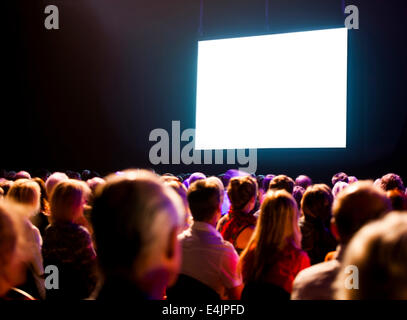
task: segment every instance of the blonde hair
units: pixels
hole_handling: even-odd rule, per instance
[[[351,240],[346,250],[341,268],[339,272],[334,286],[336,290],[336,298],[343,300],[378,299],[404,300],[407,299],[407,212],[392,212],[381,219],[370,223],[359,230]],[[357,270],[357,275],[354,270],[352,280],[357,281],[358,287],[346,285],[350,283],[349,266]]]
[[[29,217],[34,215],[39,212],[40,208],[40,204],[41,190],[38,184],[34,181],[27,179],[19,179],[13,183],[8,192],[6,196],[7,200],[13,202],[26,208],[25,212]]]
[[[242,272],[246,280],[260,280],[274,259],[276,254],[282,251],[286,245],[292,245],[297,248],[301,248],[301,233],[298,226],[299,212],[297,204],[291,194],[284,190],[267,191],[260,209],[259,219],[251,239],[242,254],[240,259]],[[246,262],[248,254],[253,250],[254,255],[253,264],[249,267]]]
[[[51,194],[50,204],[51,214],[51,223],[62,222],[75,222],[82,215],[83,211],[83,207],[88,190],[87,186],[84,182],[72,179],[67,179],[69,180],[59,182],[54,188]]]

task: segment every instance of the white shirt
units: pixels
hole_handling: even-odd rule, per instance
[[[178,236],[182,247],[182,262],[181,273],[194,278],[200,281],[210,287],[223,297],[226,289],[233,288],[242,284],[241,274],[238,272],[237,267],[239,257],[232,244],[224,240],[219,232],[211,225],[207,223],[195,221],[191,227]]]
[[[338,246],[337,250],[338,254],[336,259],[316,264],[301,271],[296,277],[293,283],[293,289],[291,295],[291,300],[334,300],[335,290],[333,286],[341,266],[341,262],[344,250],[345,249]]]

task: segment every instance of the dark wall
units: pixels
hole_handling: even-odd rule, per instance
[[[172,120],[180,120],[182,129],[193,128],[195,123],[196,60],[198,39],[261,34],[266,33],[268,24],[272,33],[334,27],[343,25],[342,0],[270,0],[269,21],[265,21],[265,0],[204,0],[203,35],[198,34],[200,0],[57,0],[41,1],[6,0],[8,4],[7,13],[8,31],[6,37],[8,43],[3,62],[5,83],[2,106],[3,145],[0,166],[10,170],[42,168],[57,169],[78,169],[90,168],[103,173],[128,167],[154,167],[157,171],[188,172],[199,170],[211,173],[221,173],[227,166],[152,166],[149,161],[149,149],[154,143],[148,140],[151,129],[164,128],[170,132]],[[258,173],[287,173],[293,176],[305,172],[320,180],[325,180],[339,170],[363,177],[375,177],[390,171],[398,172],[407,178],[405,142],[407,138],[406,77],[406,11],[403,0],[354,0],[345,3],[358,5],[360,12],[360,30],[350,31],[349,48],[348,113],[348,149],[258,150]],[[60,30],[49,31],[44,28],[44,7],[49,4],[57,5],[60,12]],[[255,115],[247,121],[257,121]],[[287,120],[287,135],[290,129]]]

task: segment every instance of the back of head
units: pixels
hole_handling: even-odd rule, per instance
[[[164,184],[172,188],[180,197],[181,198],[185,208],[185,212],[187,213],[185,217],[187,220],[189,217],[189,208],[187,198],[187,193],[188,189],[185,186],[180,180],[176,178],[175,180],[173,179],[167,180],[169,179],[164,179],[161,176],[161,180],[165,183]]]
[[[34,181],[26,179],[20,179],[15,181],[9,190],[7,194],[7,199],[15,203],[23,206],[27,208],[27,215],[30,216],[36,214],[40,209],[40,199],[41,193],[40,186]]]
[[[234,169],[230,169],[226,171],[223,178],[224,185],[227,187],[228,186],[231,179],[237,177],[241,177],[248,176],[249,174],[245,172]]]
[[[296,178],[295,183],[295,185],[300,186],[306,190],[308,187],[312,185],[312,181],[311,178],[305,175],[300,175]]]
[[[85,204],[85,200],[87,191],[87,187],[85,183],[77,180],[71,179],[67,179],[69,180],[59,182],[53,189],[50,200],[51,218],[52,223],[74,222],[80,217],[83,212],[83,205]]]
[[[195,181],[199,180],[204,179],[206,178],[205,174],[198,172],[193,173],[191,176],[190,176],[188,180],[189,184],[189,186],[195,182]]]
[[[388,214],[382,219],[368,224],[355,234],[346,250],[344,258],[343,269],[339,272],[335,287],[338,289],[337,298],[347,300],[374,299],[407,300],[407,214],[398,212]],[[357,268],[358,280],[358,289],[353,288],[346,285],[349,274],[345,269],[348,266],[353,266]]]
[[[199,180],[193,183],[188,190],[188,195],[187,195],[189,207],[195,222],[196,221],[208,222],[213,218],[215,214],[220,213],[220,201],[219,186],[215,182],[208,179],[203,180]]]
[[[242,177],[235,177],[230,180],[227,191],[228,196],[231,203],[231,208],[235,210],[242,210],[249,202],[251,200],[256,197],[257,193],[257,180],[250,176],[244,176]]]
[[[5,180],[0,182],[0,186],[3,190],[4,194],[2,195],[6,196],[9,190],[13,184],[14,183],[13,181]]]
[[[270,183],[269,186],[269,190],[285,190],[289,193],[292,194],[294,187],[294,181],[289,177],[285,175],[279,175],[275,177],[274,177]]]
[[[271,174],[267,174],[264,178],[262,182],[262,189],[266,192],[268,191],[269,187],[270,184],[273,179],[274,179],[275,175]]]
[[[215,183],[218,188],[218,190],[220,198],[220,202],[221,204],[223,203],[225,190],[222,180],[220,178],[213,176],[210,177],[206,179],[209,181]]]
[[[40,208],[43,213],[48,213],[49,208],[48,197],[46,191],[45,183],[44,182],[41,178],[37,177],[35,178],[31,179],[39,185],[41,194],[40,201]]]
[[[305,192],[305,189],[303,187],[299,186],[295,186],[293,190],[293,196],[297,203],[299,210],[301,207],[301,203],[303,196]]]
[[[2,201],[0,204],[0,279],[0,297],[4,296],[11,288],[22,283],[25,277],[25,269],[24,262],[28,261],[29,257],[25,248],[25,242],[23,234],[23,225],[18,212],[14,212],[12,205]]]
[[[17,231],[15,223],[11,215],[4,206],[3,202],[0,206],[0,264],[2,267],[6,265],[11,261],[12,257],[15,252],[17,245]],[[1,275],[1,268],[0,270],[0,277]]]
[[[392,173],[391,173],[384,175],[380,180],[380,187],[385,191],[394,190],[392,189],[397,189],[403,192],[405,192],[405,188],[402,180],[400,176],[396,174]]]
[[[349,184],[343,181],[338,181],[334,186],[332,190],[332,193],[335,198],[336,198],[339,193],[346,188]]]
[[[340,240],[341,243],[346,244],[352,237],[362,226],[371,221],[380,218],[386,213],[391,210],[391,205],[389,200],[384,192],[378,188],[373,186],[372,181],[359,181],[351,185],[350,185],[338,195],[334,202],[333,209],[333,221],[337,229]]]
[[[306,189],[301,204],[302,210],[306,218],[312,218],[317,219],[325,223],[329,223],[331,217],[331,213],[333,198],[331,190],[327,185],[323,184],[316,184]]]
[[[387,195],[390,200],[392,205],[392,209],[396,211],[403,211],[407,210],[407,195],[399,190],[400,189],[393,189],[386,192]]]
[[[278,190],[276,191],[270,191],[267,193],[261,206],[258,224],[257,227],[261,233],[260,238],[264,238],[264,241],[269,244],[273,244],[277,249],[283,249],[287,242],[291,243],[299,248],[301,244],[300,235],[298,224],[299,213],[296,201],[286,190]]]
[[[339,172],[334,175],[331,180],[333,187],[338,181],[342,181],[348,183],[349,183],[348,175],[347,174],[343,172]]]
[[[31,179],[31,175],[26,171],[21,171],[17,172],[14,178],[15,180],[22,179]]]
[[[135,279],[134,270],[141,272],[142,263],[147,263],[155,259],[160,259],[160,250],[164,250],[168,243],[169,235],[174,229],[182,225],[184,221],[184,208],[180,198],[173,189],[164,185],[156,175],[144,170],[128,170],[119,175],[112,174],[106,178],[106,183],[96,190],[91,217],[93,225],[99,261],[103,273],[108,276],[131,279]]]
[[[54,187],[60,182],[69,179],[67,175],[64,173],[58,172],[56,172],[49,176],[45,183],[46,190],[48,197],[50,197]]]

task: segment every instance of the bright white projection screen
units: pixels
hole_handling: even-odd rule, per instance
[[[215,40],[198,41],[198,56],[195,149],[246,149],[269,148],[346,148],[347,78],[347,64],[348,32],[346,28],[334,28],[321,30]]]

